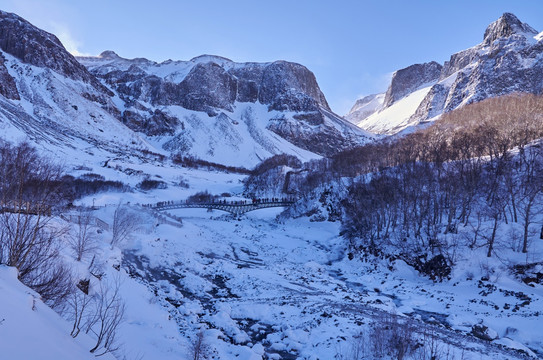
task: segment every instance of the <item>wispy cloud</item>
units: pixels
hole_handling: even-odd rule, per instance
[[[72,33],[66,25],[54,22],[51,22],[51,32],[55,34],[59,39],[62,43],[68,52],[75,56],[88,56],[88,54],[81,52],[80,49],[83,44],[79,40],[75,39]]]

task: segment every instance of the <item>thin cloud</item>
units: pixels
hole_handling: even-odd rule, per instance
[[[62,43],[68,52],[75,56],[88,56],[90,55],[80,51],[83,43],[74,38],[72,34],[66,25],[60,24],[52,21],[51,26],[51,32],[55,34],[59,39]]]

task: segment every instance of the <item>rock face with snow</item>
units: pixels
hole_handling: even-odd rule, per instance
[[[382,108],[383,106],[385,94],[372,94],[357,100],[345,118],[352,123],[357,124],[360,120],[364,119]]]
[[[313,74],[302,65],[281,61],[263,64],[251,63],[238,64],[221,57],[204,55],[188,61],[167,61],[160,64],[143,58],[125,59],[108,50],[97,57],[76,58],[67,52],[55,36],[37,28],[17,15],[0,11],[0,123],[5,139],[17,141],[24,137],[57,153],[61,147],[68,158],[81,153],[81,148],[105,151],[109,156],[157,153],[164,155],[174,153],[230,165],[252,167],[265,158],[281,153],[288,153],[306,160],[332,154],[368,141],[372,137],[331,112]]]
[[[121,120],[133,130],[142,132],[149,136],[170,135],[175,137],[161,145],[169,151],[189,152],[197,147],[195,142],[200,142],[195,134],[205,127],[221,128],[225,131],[217,136],[232,140],[235,147],[243,136],[239,130],[243,122],[251,138],[272,155],[283,151],[274,139],[277,135],[299,148],[321,155],[329,155],[367,141],[371,136],[354,127],[332,112],[316,81],[314,74],[301,65],[284,61],[277,61],[270,63],[237,63],[222,57],[205,55],[186,61],[169,61],[157,63],[144,59],[124,59],[109,50],[96,57],[80,57],[79,61],[116,93],[121,101],[118,105],[122,110]],[[207,147],[206,153],[214,153],[216,148]]]
[[[0,10],[0,49],[4,52],[9,54],[19,59],[24,63],[33,65],[39,67],[45,67],[74,80],[82,80],[93,85],[102,90],[105,90],[97,80],[72,56],[66,51],[57,37],[51,34],[37,28],[22,18],[12,13],[5,12]]]
[[[471,48],[452,55],[442,67],[434,62],[424,65],[434,64],[427,78],[417,75],[415,69],[422,69],[417,64],[396,72],[388,91],[383,108],[363,119],[359,119],[358,125],[363,128],[390,134],[432,119],[441,114],[471,103],[498,96],[519,92],[538,94],[543,93],[543,37],[527,24],[523,23],[514,14],[506,13],[488,26],[484,34],[482,43]],[[406,80],[400,82],[396,79],[401,73]],[[424,89],[420,89],[425,83],[429,85]],[[395,107],[404,111],[394,111]]]
[[[10,75],[5,65],[5,58],[0,55],[0,94],[6,98],[12,100],[20,100],[19,94],[16,86],[14,78]]]
[[[406,68],[397,71],[393,74],[391,82],[385,95],[384,106],[388,107],[398,100],[404,97],[408,94],[416,90],[425,84],[433,82],[439,79],[442,70],[442,66],[433,60],[431,63],[418,64],[412,65]]]

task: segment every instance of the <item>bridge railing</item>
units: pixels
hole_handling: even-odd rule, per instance
[[[177,201],[168,201],[160,202],[153,204],[144,204],[143,207],[156,208],[181,207],[185,206],[188,207],[206,207],[229,206],[231,207],[236,206],[254,206],[263,205],[288,206],[293,204],[296,200],[289,198],[274,198],[270,199],[263,199],[241,200],[234,201],[220,200],[208,202],[195,202],[183,200]]]

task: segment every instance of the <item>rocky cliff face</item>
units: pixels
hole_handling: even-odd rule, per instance
[[[488,26],[484,34],[482,43],[471,48],[454,54],[441,66],[434,65],[427,78],[416,74],[417,64],[396,72],[388,91],[383,108],[359,121],[359,127],[375,129],[375,124],[381,122],[379,128],[381,133],[394,133],[428,120],[459,107],[488,98],[519,92],[543,94],[543,36],[527,24],[523,23],[511,13],[505,13],[499,19]],[[400,99],[416,93],[417,87],[432,77],[425,94],[414,107],[406,107],[410,112],[395,115],[405,118],[400,120],[388,118],[382,115],[389,108],[400,107]],[[398,82],[399,74],[408,80]],[[395,126],[387,126],[386,121]]]
[[[385,95],[384,93],[380,94],[372,94],[359,99],[356,102],[345,117],[349,121],[354,124],[356,124],[362,120],[366,118],[372,114],[378,111],[383,107]]]
[[[11,55],[19,59],[24,63],[36,66],[50,69],[62,75],[75,80],[81,80],[91,84],[102,91],[107,91],[73,56],[66,51],[61,43],[56,36],[37,28],[22,18],[12,13],[5,12],[0,10],[0,49],[6,53]]]
[[[397,101],[426,84],[437,81],[441,74],[442,66],[436,62],[432,62],[412,65],[406,68],[397,71],[393,74],[391,82],[385,95],[384,103],[384,107],[389,107]]]
[[[3,95],[5,98],[13,100],[21,100],[16,86],[15,80],[9,73],[5,65],[5,60],[4,55],[0,53],[0,95]]]
[[[330,155],[341,150],[360,144],[368,140],[370,136],[349,124],[336,115],[332,113],[318,85],[313,73],[301,65],[284,61],[268,63],[236,63],[221,57],[205,55],[186,61],[169,61],[158,63],[143,59],[124,59],[109,50],[96,57],[83,57],[79,59],[94,75],[102,79],[124,101],[123,122],[134,130],[143,132],[147,135],[175,135],[182,126],[184,133],[183,150],[189,142],[191,127],[196,122],[186,120],[184,115],[179,116],[176,112],[180,108],[206,114],[208,118],[224,119],[233,116],[232,121],[239,123],[248,117],[234,118],[238,108],[250,106],[266,106],[267,114],[258,111],[258,121],[269,130],[301,148],[322,155]],[[264,137],[262,132],[257,136],[253,130],[251,134],[261,141]],[[200,124],[211,123],[215,120],[202,120]],[[167,148],[173,149],[170,141]],[[254,125],[256,121],[251,121],[250,126]],[[252,111],[252,118],[257,113]]]

